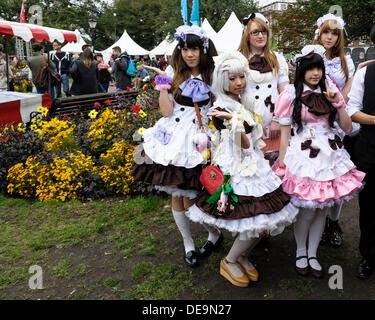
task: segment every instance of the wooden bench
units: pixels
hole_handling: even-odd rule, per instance
[[[80,113],[88,113],[95,108],[95,104],[99,102],[101,106],[110,106],[115,107],[120,105],[120,104],[132,106],[136,102],[136,98],[138,94],[138,91],[132,91],[130,92],[122,92],[102,93],[83,95],[71,97],[67,97],[55,99],[49,112],[49,118],[53,117],[58,116],[70,115]]]

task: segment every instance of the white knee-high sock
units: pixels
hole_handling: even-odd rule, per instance
[[[325,208],[323,209],[316,209],[315,217],[314,218],[312,222],[309,230],[308,253],[308,257],[315,257],[317,256],[317,252],[323,231],[324,231],[325,223],[326,216],[329,209],[330,208]],[[321,266],[317,260],[313,259],[309,262],[314,269],[321,270]]]
[[[213,226],[203,223],[203,227],[209,232],[208,239],[206,239],[210,241],[214,244],[216,243],[219,238],[221,234],[221,231],[217,228]]]
[[[242,276],[243,274],[242,270],[235,264],[240,256],[245,253],[247,249],[251,246],[252,242],[256,240],[255,239],[245,240],[240,240],[238,235],[226,257],[227,261],[231,262],[228,266],[228,267],[232,273],[236,276]]]
[[[315,215],[315,209],[301,208],[297,217],[297,220],[294,225],[294,234],[297,248],[296,251],[296,257],[303,256],[307,256],[307,239],[310,226]],[[297,267],[303,268],[307,266],[307,259],[301,259],[296,262]]]
[[[342,204],[338,205],[334,205],[333,207],[329,208],[329,218],[333,221],[337,221],[339,218],[341,214],[342,206]]]
[[[186,215],[184,211],[177,211],[172,209],[173,216],[177,226],[182,236],[185,250],[185,253],[188,253],[190,251],[195,250],[195,247],[193,239],[190,230],[190,222]]]

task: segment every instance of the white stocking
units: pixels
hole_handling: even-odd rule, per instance
[[[315,215],[315,209],[301,208],[298,215],[297,219],[294,225],[294,234],[296,242],[297,248],[296,253],[296,257],[307,256],[306,244],[309,230],[310,226]],[[304,259],[300,259],[296,262],[296,266],[300,268],[304,268],[308,266],[308,262],[306,258]]]
[[[309,230],[309,234],[308,257],[317,257],[317,251],[325,225],[325,221],[327,213],[330,208],[325,208],[323,209],[316,209],[315,217],[312,222]],[[321,266],[317,260],[311,259],[309,262],[312,268],[318,270],[322,270]]]
[[[172,209],[173,216],[177,226],[182,236],[184,244],[185,252],[186,254],[190,251],[195,250],[195,247],[193,239],[191,235],[190,228],[190,222],[186,215],[184,211],[177,211]]]

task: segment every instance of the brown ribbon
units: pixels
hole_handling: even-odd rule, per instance
[[[334,139],[329,139],[328,137],[328,141],[330,146],[333,150],[337,150],[337,148],[341,148],[340,149],[343,147],[343,143],[341,139],[338,135],[335,135]]]
[[[319,148],[315,148],[311,146],[312,142],[313,141],[309,139],[304,142],[301,143],[301,150],[305,150],[309,149],[310,151],[309,157],[312,158],[316,158],[320,151],[320,149]]]
[[[323,95],[319,93],[313,92],[310,93],[300,98],[302,103],[308,107],[308,111],[313,114],[319,116],[329,114],[332,108],[328,101],[324,99]]]
[[[266,107],[270,107],[270,112],[273,113],[275,108],[275,104],[272,102],[271,97],[273,96],[269,95],[264,101]]]
[[[271,67],[268,63],[265,58],[259,55],[255,55],[250,59],[249,64],[249,66],[251,70],[255,70],[260,72],[261,73],[273,72]]]

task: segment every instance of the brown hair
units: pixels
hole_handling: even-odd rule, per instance
[[[322,34],[327,32],[330,30],[332,30],[334,34],[338,34],[338,38],[336,43],[330,52],[329,53],[328,50],[326,54],[328,59],[332,59],[336,57],[339,57],[341,62],[341,66],[344,72],[346,79],[347,82],[349,78],[349,72],[347,63],[345,58],[344,41],[345,43],[343,30],[336,27],[337,28],[330,28],[333,26],[337,25],[336,21],[334,20],[328,20],[324,22],[320,28],[320,33],[319,38],[315,43],[322,45],[323,45],[321,39]]]
[[[82,56],[82,61],[87,68],[90,68],[93,62],[93,54],[91,50],[89,49],[87,49],[83,51]]]
[[[217,52],[213,42],[209,39],[209,46],[206,53],[204,53],[203,43],[197,35],[188,34],[186,38],[186,42],[180,40],[174,51],[172,55],[171,64],[174,70],[174,75],[172,83],[172,91],[174,96],[177,97],[179,94],[179,86],[185,81],[190,78],[191,74],[191,69],[187,66],[182,57],[181,48],[185,47],[190,48],[198,47],[200,51],[200,55],[199,70],[201,74],[203,80],[206,84],[211,85],[212,79],[212,75],[214,68],[214,63],[213,56],[217,56]]]
[[[266,60],[273,70],[274,73],[278,73],[279,69],[279,64],[277,58],[275,54],[271,49],[270,42],[270,30],[268,26],[262,19],[256,17],[249,20],[246,27],[243,32],[240,44],[239,50],[245,57],[249,58],[251,51],[249,40],[250,35],[249,34],[250,27],[252,23],[256,23],[258,28],[262,31],[267,31],[267,41],[263,52]]]

